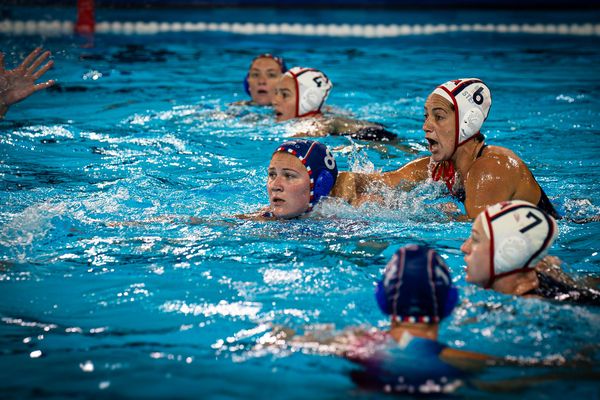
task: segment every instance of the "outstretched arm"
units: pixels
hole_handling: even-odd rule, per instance
[[[468,371],[478,371],[485,368],[498,359],[485,354],[450,348],[449,347],[444,349],[440,355],[441,360],[457,368]]]
[[[42,52],[42,48],[35,48],[18,67],[12,70],[5,70],[4,65],[4,55],[0,52],[0,119],[6,114],[9,106],[26,98],[33,93],[54,85],[55,81],[51,80],[37,84],[34,82],[38,79],[54,65],[52,59],[44,64],[50,55],[49,51]]]
[[[372,200],[373,196],[368,193],[370,187],[374,184],[383,184],[392,188],[399,187],[408,191],[414,183],[428,179],[428,172],[429,158],[425,157],[410,162],[398,169],[393,171],[382,173],[368,173],[340,172],[330,196],[334,197],[338,197],[343,199],[353,206],[360,206],[363,202]]]
[[[589,354],[597,349],[597,345],[592,345],[580,350],[576,355],[568,359],[560,355],[553,355],[542,358],[530,357],[518,357],[512,356],[498,357],[481,353],[474,352],[450,348],[445,348],[440,355],[441,360],[460,369],[476,372],[484,368],[493,366],[497,367],[510,366],[541,368],[539,367],[558,368],[572,368],[589,367],[591,362]]]

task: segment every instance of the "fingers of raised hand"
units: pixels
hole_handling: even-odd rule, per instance
[[[34,79],[35,80],[39,79],[42,75],[46,73],[54,64],[54,63],[51,59],[50,61],[46,63],[43,67],[36,71],[31,73],[31,75]]]
[[[19,69],[24,69],[28,68],[27,66],[33,62],[42,50],[42,49],[43,48],[39,47],[35,49],[23,60],[23,62],[16,68]]]
[[[50,56],[50,52],[46,51],[33,60],[32,59],[31,65],[27,67],[27,74],[35,77],[36,71],[45,60]],[[44,67],[45,69],[47,65],[53,61],[51,61],[45,65]]]
[[[55,81],[53,80],[49,80],[49,81],[41,83],[34,85],[33,89],[35,89],[32,91],[37,91],[42,90],[54,85],[55,83]]]

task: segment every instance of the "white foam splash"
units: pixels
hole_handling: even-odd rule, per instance
[[[262,306],[258,303],[243,302],[229,303],[227,301],[223,300],[216,304],[205,303],[201,304],[187,303],[183,301],[175,300],[177,301],[167,301],[159,308],[165,312],[176,312],[184,314],[201,315],[208,317],[216,315],[227,316],[234,316],[255,318]]]
[[[0,245],[8,247],[13,247],[17,246],[22,247],[30,246],[35,241],[43,238],[52,227],[51,219],[57,216],[63,215],[66,211],[67,207],[66,203],[52,203],[48,201],[30,206],[21,212],[13,215],[11,220],[0,228]]]

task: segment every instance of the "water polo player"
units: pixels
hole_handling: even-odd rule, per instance
[[[489,207],[477,216],[473,224],[471,236],[461,246],[467,266],[467,281],[483,287],[507,294],[531,296],[557,300],[600,305],[600,291],[576,282],[560,269],[560,261],[555,257],[545,257],[548,251],[558,234],[558,229],[555,219],[532,204],[524,201],[509,201],[499,203]]]
[[[345,352],[345,357],[362,365],[364,369],[353,373],[353,380],[361,386],[383,389],[389,391],[419,393],[419,388],[428,383],[433,383],[437,391],[446,392],[455,389],[460,383],[460,379],[466,375],[462,368],[467,366],[471,368],[483,367],[493,358],[483,354],[453,349],[437,341],[439,325],[443,319],[450,316],[458,301],[458,291],[453,285],[449,269],[440,256],[433,250],[425,246],[409,245],[399,249],[388,262],[383,275],[376,287],[376,300],[382,312],[391,317],[391,325],[388,332],[375,331],[357,339]]]
[[[355,204],[361,202],[370,182],[378,180],[390,186],[395,187],[403,183],[414,183],[430,179],[444,182],[451,194],[464,203],[466,213],[469,218],[474,218],[488,206],[502,201],[515,200],[524,200],[533,203],[550,215],[559,217],[548,198],[523,161],[509,149],[497,146],[488,146],[485,142],[480,130],[487,117],[492,103],[490,90],[481,80],[468,78],[449,81],[436,88],[430,95],[425,104],[425,118],[423,129],[431,155],[411,162],[397,170],[382,174],[360,175],[348,173],[341,175],[333,194]]]
[[[380,309],[391,318],[390,330],[381,330],[374,328],[352,327],[332,336],[325,332],[313,331],[301,336],[294,336],[291,330],[275,331],[275,337],[301,349],[316,350],[321,354],[336,354],[359,364],[363,369],[351,372],[352,381],[365,388],[387,391],[417,393],[426,382],[433,382],[437,392],[451,391],[460,386],[460,380],[466,376],[464,368],[478,369],[494,359],[487,355],[450,348],[438,341],[439,323],[451,314],[458,301],[458,293],[452,282],[450,271],[442,259],[435,251],[424,246],[410,245],[399,249],[388,262],[381,280],[377,283],[375,297]],[[264,339],[264,343],[273,343],[272,339]]]
[[[322,197],[328,196],[335,183],[338,173],[336,162],[332,154],[326,146],[316,141],[308,140],[291,140],[280,145],[273,154],[268,169],[267,188],[270,205],[264,210],[249,217],[261,219],[289,219],[299,217],[310,212]]]
[[[293,67],[282,76],[277,86],[273,104],[276,121],[280,122],[295,119],[302,119],[301,125],[297,127],[296,136],[311,136],[315,137],[329,135],[349,135],[355,138],[365,140],[382,140],[387,141],[395,139],[396,135],[384,129],[381,125],[337,116],[324,116],[323,111],[323,106],[333,86],[332,82],[323,72],[311,68]]]
[[[251,64],[248,72],[243,81],[244,89],[247,94],[251,96],[251,100],[235,103],[239,105],[255,105],[268,106],[272,104],[276,86],[281,76],[287,69],[283,58],[275,56],[271,54],[265,53],[254,58]]]

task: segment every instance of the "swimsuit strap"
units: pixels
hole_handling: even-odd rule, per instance
[[[482,155],[485,148],[489,146],[486,144],[484,144],[480,149],[476,156],[476,159],[480,158]]]
[[[539,208],[556,219],[560,219],[562,218],[558,212],[556,210],[549,199],[544,191],[538,183],[541,192],[540,199],[538,202],[537,207]]]

